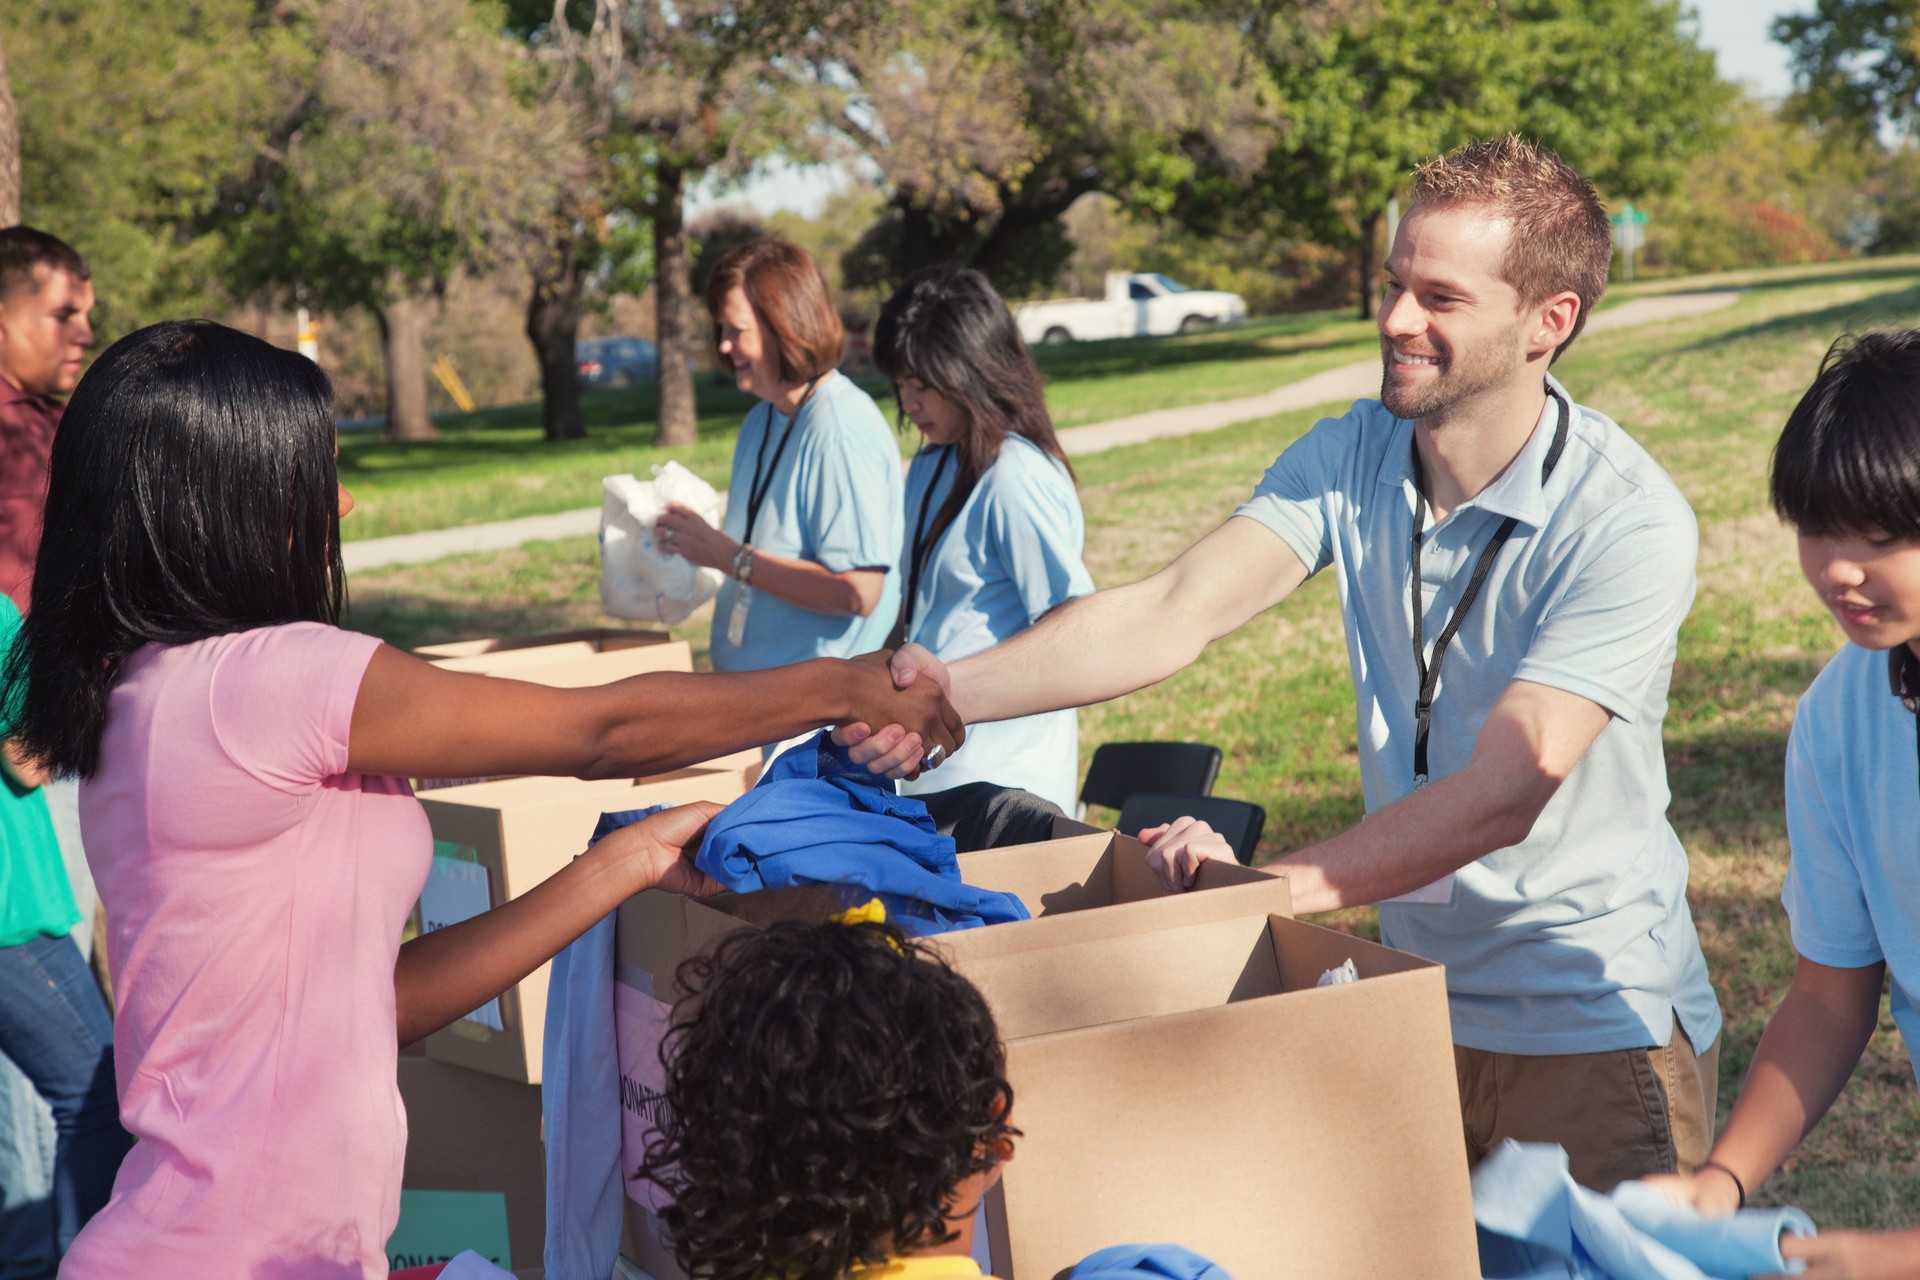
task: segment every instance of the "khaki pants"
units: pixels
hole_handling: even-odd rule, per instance
[[[1707,1155],[1712,1143],[1717,1095],[1718,1038],[1704,1054],[1697,1054],[1676,1020],[1668,1046],[1571,1055],[1514,1055],[1457,1047],[1454,1051],[1469,1166],[1474,1165],[1504,1140],[1556,1143],[1566,1149],[1575,1181],[1604,1193],[1620,1182],[1653,1173],[1691,1172]]]

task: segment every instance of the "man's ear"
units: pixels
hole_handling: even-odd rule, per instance
[[[1581,303],[1578,295],[1571,291],[1562,291],[1530,309],[1537,323],[1529,335],[1527,347],[1529,355],[1543,355],[1552,353],[1568,341],[1581,314]]]

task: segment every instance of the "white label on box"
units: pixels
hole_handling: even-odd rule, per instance
[[[1436,881],[1404,894],[1385,899],[1384,902],[1424,905],[1448,905],[1452,904],[1455,881],[1455,873],[1449,873]]]
[[[431,860],[431,870],[420,896],[422,935],[480,916],[491,907],[490,882],[487,868],[476,862],[436,855]],[[504,1031],[499,1001],[494,999],[465,1016],[464,1021],[471,1021],[495,1031]]]
[[[615,985],[616,1037],[620,1087],[623,1183],[626,1194],[652,1216],[666,1203],[662,1191],[652,1182],[630,1176],[641,1166],[648,1137],[654,1132],[659,1109],[663,1106],[664,1072],[659,1049],[671,1025],[672,1006],[622,981]]]

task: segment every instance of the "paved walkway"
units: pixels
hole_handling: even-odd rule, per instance
[[[1202,433],[1282,413],[1378,395],[1381,372],[1380,356],[1374,355],[1256,396],[1164,410],[1063,430],[1058,434],[1068,455],[1080,456],[1158,439]],[[452,555],[510,549],[528,542],[597,534],[601,508],[591,507],[554,514],[346,543],[342,552],[348,571],[428,561]],[[1591,333],[1702,314],[1732,304],[1738,290],[1641,297],[1596,314],[1585,328]]]

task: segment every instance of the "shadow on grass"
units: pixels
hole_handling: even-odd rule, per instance
[[[1292,340],[1264,334],[1208,335],[1199,338],[1119,339],[1036,350],[1036,359],[1048,384],[1061,385],[1139,373],[1164,371],[1194,365],[1257,361],[1359,345],[1366,341],[1365,334],[1334,332]]]
[[[651,383],[638,389],[583,393],[582,408],[587,434],[582,440],[549,443],[541,434],[539,402],[481,410],[436,419],[440,437],[431,441],[389,442],[374,436],[348,436],[341,440],[340,467],[343,476],[395,476],[466,464],[509,465],[516,459],[549,460],[613,449],[656,448],[656,409]],[[731,440],[757,400],[730,386],[700,390],[698,433],[700,441]]]
[[[1850,270],[1842,268],[1806,275],[1745,281],[1719,286],[1703,283],[1682,292],[1708,292],[1730,287],[1747,293],[1889,279],[1910,279],[1920,272],[1920,266],[1910,258],[1901,263],[1887,263]]]
[[[1813,311],[1791,313],[1743,327],[1714,334],[1687,345],[1654,354],[1669,355],[1709,351],[1742,341],[1782,337],[1802,333],[1824,334],[1835,337],[1846,331],[1875,327],[1891,318],[1909,320],[1920,308],[1920,285],[1910,285],[1874,294],[1862,299]],[[1911,280],[1913,271],[1888,274]]]

